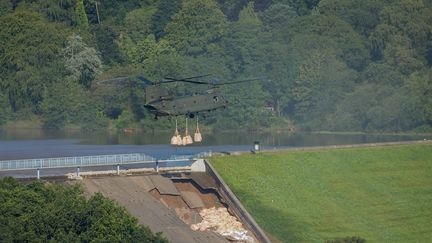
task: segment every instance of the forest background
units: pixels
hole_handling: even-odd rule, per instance
[[[210,74],[223,81],[266,76],[262,81],[223,87],[221,92],[231,103],[229,109],[215,111],[202,120],[207,126],[216,128],[273,127],[285,128],[290,123],[303,130],[354,131],[412,131],[423,132],[432,131],[432,0],[426,0],[216,0],[96,0],[0,0],[0,124],[7,126],[22,121],[48,128],[60,128],[77,127],[86,129],[109,128],[172,128],[173,120],[163,119],[157,121],[142,107],[144,95],[141,87],[101,85],[96,81],[118,76],[131,76],[142,74],[153,80],[160,80],[167,76],[182,77]],[[173,92],[182,95],[204,89],[190,84],[177,84]]]

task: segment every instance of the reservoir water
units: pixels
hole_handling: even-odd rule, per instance
[[[79,131],[51,131],[36,129],[26,129],[12,130],[0,130],[0,160],[36,158],[113,154],[130,153],[145,153],[157,157],[164,157],[170,155],[192,154],[202,152],[217,152],[246,151],[251,150],[254,142],[259,141],[262,149],[274,149],[282,147],[297,147],[354,144],[405,141],[432,139],[432,135],[394,135],[372,134],[333,134],[299,133],[292,134],[287,132],[237,132],[231,131],[207,132],[203,132],[203,142],[183,147],[174,147],[168,144],[173,133],[164,131],[146,133],[142,132],[102,131],[89,132]]]

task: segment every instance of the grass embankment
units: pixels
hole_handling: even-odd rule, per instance
[[[311,151],[289,151],[251,155],[216,157],[212,158],[211,162],[261,227],[275,237],[284,242],[322,242],[328,239],[350,236],[359,236],[370,242],[426,242],[432,240],[432,143],[421,145],[408,145],[344,149],[335,149]]]

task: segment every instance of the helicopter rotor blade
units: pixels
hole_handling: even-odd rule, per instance
[[[255,81],[261,80],[264,78],[254,78],[252,79],[248,79],[235,81],[223,83],[214,83],[213,85],[217,86],[226,85],[236,84],[241,83]]]
[[[176,79],[168,77],[167,77],[165,81],[161,83],[183,82],[187,83],[200,84],[204,84],[216,86],[228,85],[241,83],[255,81],[261,80],[265,79],[263,77],[259,78],[248,79],[230,82],[221,83],[211,82],[198,81],[194,80],[184,79]]]
[[[142,83],[147,85],[152,84],[153,84],[155,83],[144,76],[142,75],[138,75],[136,78],[141,81],[142,81]]]
[[[109,83],[116,83],[129,79],[129,77],[123,76],[124,77],[119,77],[103,80],[97,81],[98,84]]]
[[[161,83],[166,83],[181,82],[187,83],[202,84],[212,84],[212,83],[200,81],[190,80],[185,79],[179,80],[181,79],[176,79],[170,80],[172,79],[166,78],[169,79],[164,81]]]
[[[98,84],[105,84],[105,83],[117,85],[123,85],[127,83],[127,84],[132,85],[151,85],[156,83],[148,79],[144,76],[143,75],[139,75],[137,76],[131,76],[133,77],[125,76],[117,77],[104,80],[97,81]],[[135,79],[134,81],[139,81],[134,84],[133,80],[133,79]],[[128,81],[130,82],[125,82]]]
[[[181,78],[176,79],[178,78],[169,77],[165,77],[165,79],[170,80],[185,81],[185,80],[192,81],[194,81],[190,79],[194,79],[199,78],[210,76],[212,74],[206,74],[204,75],[195,76],[191,77]]]

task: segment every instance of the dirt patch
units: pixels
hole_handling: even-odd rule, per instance
[[[187,204],[185,203],[181,197],[182,196],[164,194],[160,194],[158,190],[156,189],[154,189],[150,191],[150,194],[160,201],[166,206],[166,207],[175,209],[176,208],[188,208]]]
[[[162,231],[164,236],[166,236],[171,242],[178,243],[190,242],[195,243],[204,242],[211,243],[228,242],[222,236],[210,231],[194,231],[190,229],[190,224],[196,223],[200,220],[199,215],[195,215],[191,213],[180,217],[182,211],[171,210],[168,206],[172,205],[177,207],[186,209],[186,205],[180,196],[164,196],[165,206],[162,201],[155,198],[158,194],[155,188],[149,194],[148,189],[154,186],[150,183],[146,184],[148,180],[133,176],[111,176],[113,177],[85,178],[82,181],[89,195],[96,192],[100,192],[104,195],[116,201],[123,206],[133,215],[138,218],[139,223],[145,225],[149,226],[151,230],[158,232]]]
[[[176,178],[177,179],[172,179],[175,187],[180,193],[180,195],[173,195],[161,194],[157,189],[157,184],[155,189],[151,190],[150,194],[168,208],[172,209],[183,222],[190,226],[192,230],[206,232],[211,231],[215,232],[231,241],[254,242],[253,236],[247,231],[245,229],[241,222],[238,221],[236,217],[230,214],[226,206],[221,202],[220,197],[215,189],[204,189],[192,180],[188,179]],[[200,201],[201,207],[190,206],[191,204],[188,200]],[[193,197],[187,197],[193,194]]]
[[[183,180],[177,180],[173,183],[179,191],[182,191],[193,192],[199,195],[204,204],[204,208],[209,208],[214,207],[218,208],[221,207],[225,207],[223,203],[220,200],[218,195],[214,192],[210,190],[205,190],[201,189],[191,181]]]

